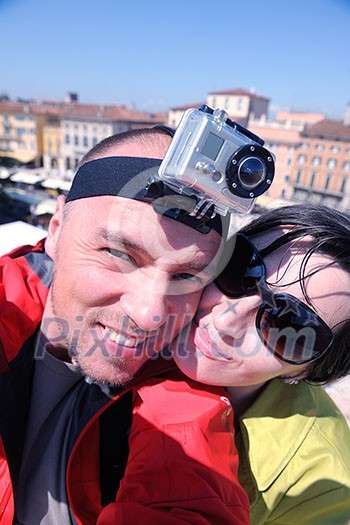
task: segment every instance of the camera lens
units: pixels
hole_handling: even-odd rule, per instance
[[[237,149],[229,159],[226,168],[226,174],[227,190],[234,194],[244,198],[254,198],[265,192],[270,186],[274,176],[274,161],[270,152],[260,145],[256,144],[249,144]]]
[[[266,165],[262,158],[256,157],[249,157],[242,160],[239,165],[238,170],[238,178],[240,182],[242,187],[246,189],[253,189],[260,185],[265,179],[266,171]]]

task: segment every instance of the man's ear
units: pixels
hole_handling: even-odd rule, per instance
[[[58,197],[55,211],[49,223],[48,234],[45,243],[45,250],[48,255],[54,260],[57,243],[60,233],[62,229],[63,219],[63,209],[65,202],[65,197],[61,195]]]

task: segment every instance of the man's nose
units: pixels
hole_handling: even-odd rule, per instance
[[[166,275],[160,272],[156,272],[152,274],[145,272],[141,272],[137,280],[133,280],[130,284],[128,292],[121,297],[121,306],[123,310],[135,323],[139,328],[146,332],[151,332],[158,329],[166,322],[169,312],[169,280]]]

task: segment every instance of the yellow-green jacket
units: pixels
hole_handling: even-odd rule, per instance
[[[321,387],[309,385],[303,381],[296,385],[288,385],[277,379],[269,382],[263,392],[244,415],[241,421],[241,431],[237,437],[237,443],[240,454],[240,481],[247,492],[251,503],[251,525],[303,525],[347,525],[350,521],[350,432],[345,420],[333,402]]]

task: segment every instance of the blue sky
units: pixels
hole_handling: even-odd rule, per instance
[[[255,88],[256,92],[270,98],[272,107],[325,112],[330,118],[341,118],[350,99],[350,0],[219,0],[215,1],[179,0],[128,0],[0,0],[0,39],[1,53],[0,92],[6,92],[12,97],[63,98],[66,91],[78,91],[81,102],[134,104],[137,109],[163,110],[173,106],[204,100],[209,91],[240,87]]]

